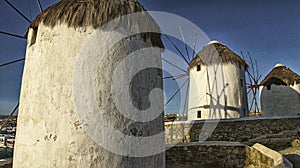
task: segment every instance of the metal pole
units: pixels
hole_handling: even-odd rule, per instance
[[[32,21],[30,20],[19,10],[11,3],[7,0],[3,0],[11,7],[20,15],[27,21],[30,23]]]
[[[40,0],[37,0],[37,2],[41,13],[43,10],[43,9],[41,5]]]
[[[0,31],[0,34],[3,34],[15,37],[25,39],[27,39],[23,36],[14,34],[2,31]]]
[[[17,60],[16,60],[2,64],[0,64],[0,68],[1,67],[15,63],[22,61],[26,60],[24,59],[26,58],[22,58]]]

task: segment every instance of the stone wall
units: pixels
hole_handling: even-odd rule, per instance
[[[246,156],[246,146],[239,143],[227,142],[194,142],[192,143],[178,144],[172,147],[165,152],[166,156],[166,168],[186,167],[185,168],[192,167],[190,168],[199,167],[212,168],[219,167],[217,168],[235,167],[237,168],[245,166]]]
[[[246,152],[247,154],[246,168],[257,168],[262,167],[260,168],[270,167],[283,168],[287,167],[284,164],[284,160],[281,154],[262,145],[257,143],[252,147],[247,148]]]
[[[300,116],[294,116],[296,117],[282,118],[262,118],[264,117],[256,118],[245,118],[235,119],[202,121],[186,122],[173,122],[165,123],[165,129],[166,143],[170,144],[188,142],[196,142],[200,140],[215,141],[223,141],[240,142],[247,145],[251,146],[256,143],[260,143],[272,149],[281,150],[279,149],[284,149],[290,146],[290,142],[298,137],[298,132],[300,129]]]
[[[251,147],[245,145],[237,142],[213,141],[206,141],[204,142],[193,142],[173,145],[167,145],[168,150],[165,152],[166,156],[166,168],[175,168],[179,167],[190,168],[198,167],[213,168],[229,168],[233,167],[238,168],[265,168],[269,167],[280,168],[291,168],[294,166],[279,153],[262,145],[257,143]]]

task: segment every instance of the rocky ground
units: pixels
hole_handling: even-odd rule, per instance
[[[0,159],[0,168],[12,168],[12,159],[7,159],[3,160],[5,159]]]
[[[1,165],[0,164],[0,168],[12,168],[12,163],[9,164]]]
[[[300,168],[300,140],[298,139],[297,139],[292,142],[292,147],[279,151],[279,153],[280,153],[286,158],[293,164],[294,168]]]

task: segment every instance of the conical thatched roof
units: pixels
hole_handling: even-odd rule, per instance
[[[191,68],[199,64],[206,65],[211,65],[221,63],[239,63],[247,68],[247,65],[245,61],[238,55],[233,52],[233,51],[223,44],[220,44],[222,43],[216,41],[212,41],[199,52],[196,57],[192,60],[190,64],[190,68]]]
[[[285,66],[281,65],[282,66],[275,66],[272,70],[264,79],[261,83],[261,85],[268,86],[273,85],[271,84],[280,85],[289,85],[300,84],[300,76]]]
[[[96,29],[101,27],[114,19],[120,18],[122,16],[138,12],[144,13],[138,17],[140,18],[132,19],[126,18],[119,21],[117,26],[123,26],[126,30],[130,29],[134,29],[132,25],[139,24],[139,22],[141,26],[146,26],[150,30],[160,30],[158,26],[154,20],[146,11],[140,3],[136,0],[61,0],[56,4],[49,7],[36,17],[36,19],[30,24],[29,28],[36,28],[42,23],[47,26],[53,27],[58,24],[65,24],[71,27],[92,27]],[[142,35],[144,39],[150,38],[150,39],[154,46],[163,47],[163,45],[159,33],[143,33]]]

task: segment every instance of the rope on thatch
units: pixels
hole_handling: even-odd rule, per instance
[[[66,24],[70,27],[92,27],[95,29],[100,28],[104,25],[115,19],[119,19],[116,24],[120,25],[127,30],[133,30],[136,24],[147,27],[147,30],[160,30],[158,26],[152,17],[146,11],[140,3],[136,0],[62,0],[54,5],[49,7],[36,17],[36,19],[30,24],[29,28],[37,28],[41,23],[47,26],[53,27],[58,24]],[[154,46],[163,48],[163,45],[159,34],[148,33],[142,36],[144,40],[150,40]],[[123,17],[123,20],[120,19],[123,16],[129,14],[135,13],[140,11],[142,14],[137,16],[140,17],[134,19],[127,17]]]
[[[296,73],[291,70],[285,66],[280,66],[276,67],[262,80],[261,85],[268,86],[273,85],[271,84],[280,85],[289,85],[300,84],[300,76]]]
[[[223,44],[219,43],[211,43],[204,47],[191,62],[189,67],[190,69],[200,64],[203,65],[212,65],[222,63],[226,63],[239,64],[242,66],[248,67],[247,63],[238,55],[233,52],[233,51]]]

